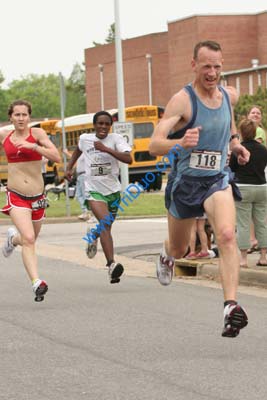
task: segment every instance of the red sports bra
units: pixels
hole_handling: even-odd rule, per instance
[[[25,162],[32,161],[38,161],[42,159],[42,155],[35,151],[31,149],[22,148],[18,149],[10,140],[11,136],[14,132],[13,130],[5,139],[3,143],[3,147],[5,151],[8,162],[9,163]],[[32,135],[31,130],[30,128],[29,135],[25,140],[31,143],[37,143],[34,137]]]

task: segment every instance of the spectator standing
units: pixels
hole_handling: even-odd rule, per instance
[[[211,258],[209,251],[208,244],[208,238],[205,230],[206,216],[202,216],[204,217],[197,217],[191,231],[189,247],[190,247],[190,252],[186,257],[186,259],[192,259]],[[196,251],[197,238],[197,234],[198,235],[200,243],[201,249],[200,251]]]
[[[266,133],[264,127],[263,129],[262,120],[262,111],[261,107],[257,105],[253,105],[249,110],[247,114],[247,118],[253,121],[256,125],[256,133],[255,140],[256,140],[260,143],[266,146]]]
[[[254,105],[249,108],[249,109],[247,113],[247,118],[253,120],[256,125],[256,133],[255,140],[256,140],[260,143],[266,146],[266,132],[263,126],[262,121],[262,110],[260,106],[258,105]],[[250,227],[250,237],[251,245],[250,249],[247,250],[249,254],[259,250],[258,245],[258,243],[255,234],[255,230],[253,220]]]
[[[267,228],[266,224],[267,204],[267,187],[264,169],[265,170],[267,163],[267,148],[256,140],[255,141],[257,125],[250,119],[244,119],[240,125],[240,130],[242,138],[242,144],[250,153],[250,159],[248,163],[244,165],[239,165],[235,154],[231,153],[229,165],[231,169],[235,174],[235,180],[240,190],[242,197],[242,202],[236,202],[237,218],[237,236],[238,244],[241,254],[240,267],[247,267],[247,251],[250,247],[250,226],[253,219],[254,222],[255,232],[260,251],[260,257],[257,263],[258,266],[267,266],[267,259],[266,255],[267,249]]]

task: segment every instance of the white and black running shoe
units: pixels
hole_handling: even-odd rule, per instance
[[[44,300],[44,296],[48,290],[48,286],[46,282],[43,280],[38,279],[34,282],[33,287],[33,291],[35,295],[35,300],[36,302],[40,302]]]
[[[156,268],[157,277],[160,283],[165,286],[169,285],[171,282],[173,277],[174,267],[175,260],[174,257],[163,255],[165,254],[161,253],[157,261]]]
[[[124,271],[122,264],[113,262],[109,267],[109,272],[108,270],[110,281],[111,284],[115,283],[119,283],[120,282],[120,278]]]
[[[238,304],[228,304],[224,309],[224,326],[222,334],[223,337],[235,337],[239,335],[240,329],[244,328],[248,323],[248,318],[246,313],[244,309]]]

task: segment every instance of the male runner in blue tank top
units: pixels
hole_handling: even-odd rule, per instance
[[[240,143],[236,132],[232,107],[236,102],[238,98],[235,88],[221,88],[219,84],[223,61],[221,48],[219,44],[213,41],[199,42],[195,47],[191,65],[195,75],[194,81],[174,95],[167,105],[163,118],[157,126],[153,134],[150,145],[150,152],[154,155],[166,155],[175,145],[179,152],[178,160],[173,165],[166,189],[166,206],[168,210],[168,221],[169,237],[160,255],[157,265],[157,274],[159,281],[163,286],[171,283],[174,265],[174,260],[184,256],[188,248],[190,234],[195,218],[206,212],[215,234],[220,256],[220,270],[224,295],[224,325],[222,336],[231,337],[237,336],[241,328],[247,326],[247,315],[243,308],[237,303],[236,299],[239,276],[239,259],[235,233],[235,207],[232,188],[225,167],[228,149],[230,142],[230,148],[237,156],[239,164],[246,164],[249,159],[249,153]]]

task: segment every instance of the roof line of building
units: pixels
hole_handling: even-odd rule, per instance
[[[188,19],[196,17],[203,17],[208,16],[206,17],[215,16],[233,16],[256,15],[254,16],[267,12],[267,8],[266,10],[263,10],[256,13],[216,13],[207,13],[201,14],[203,13],[189,15],[189,16],[184,17],[173,20],[167,20],[167,23],[174,23],[178,21],[182,21]]]
[[[241,73],[250,72],[256,71],[259,70],[267,69],[267,64],[263,65],[255,67],[245,68],[237,70],[228,71],[224,72],[221,73],[222,77],[224,77],[230,75],[236,75]]]

